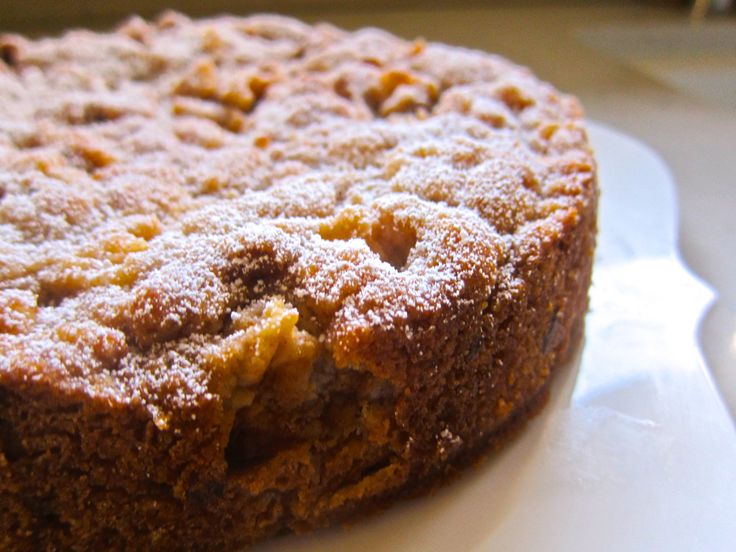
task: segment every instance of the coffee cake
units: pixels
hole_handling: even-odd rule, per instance
[[[525,419],[582,330],[595,239],[596,173],[579,104],[514,64],[493,55],[420,41],[405,41],[373,28],[352,32],[271,16],[194,21],[170,12],[151,24],[135,17],[108,35],[79,30],[39,41],[7,35],[0,39],[0,545],[4,549],[235,549],[284,531],[305,531],[346,519],[427,487],[507,434],[509,426]]]

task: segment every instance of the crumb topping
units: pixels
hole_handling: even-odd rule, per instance
[[[577,103],[502,58],[431,43],[405,41],[374,29],[348,33],[326,25],[309,26],[274,15],[194,21],[169,13],[153,23],[134,18],[110,35],[75,30],[61,37],[31,41],[13,35],[0,39],[0,377],[52,381],[109,401],[143,403],[163,428],[169,411],[203,401],[221,401],[238,407],[250,403],[266,369],[279,372],[285,394],[308,393],[310,366],[321,349],[338,365],[378,370],[369,351],[375,340],[397,330],[409,337],[419,322],[464,303],[482,305],[501,281],[512,287],[511,259],[524,253],[527,240],[552,233],[578,211],[595,170]]]

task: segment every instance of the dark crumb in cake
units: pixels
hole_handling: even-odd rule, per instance
[[[372,28],[353,33],[272,16],[194,21],[170,12],[153,24],[134,18],[109,35],[74,30],[60,38],[33,41],[17,36],[0,37],[0,532],[0,549],[236,548],[285,530],[303,531],[333,523],[422,488],[499,437],[512,419],[520,420],[572,344],[585,312],[595,236],[595,167],[577,102],[500,57],[436,44],[407,42]]]

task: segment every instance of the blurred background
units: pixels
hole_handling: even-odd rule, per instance
[[[715,288],[721,297],[701,323],[700,334],[707,360],[732,413],[736,413],[736,181],[736,9],[733,0],[552,1],[366,0],[211,0],[207,2],[144,0],[95,1],[2,0],[0,11],[0,33],[19,32],[35,36],[58,33],[69,27],[110,28],[134,13],[150,19],[166,9],[178,9],[194,17],[220,13],[246,14],[263,11],[283,13],[309,21],[328,21],[345,28],[378,26],[407,38],[418,37],[497,52],[532,68],[540,77],[581,98],[589,117],[617,128],[644,141],[660,153],[674,173],[680,205],[680,248],[688,265]]]

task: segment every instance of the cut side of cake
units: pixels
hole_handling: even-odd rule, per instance
[[[0,37],[0,548],[9,550],[124,549],[238,549],[277,533],[307,531],[349,519],[430,487],[488,448],[498,444],[541,403],[552,373],[569,356],[582,332],[595,242],[597,190],[595,165],[578,102],[501,57],[438,44],[403,40],[373,28],[350,32],[275,16],[229,17],[195,21],[171,12],[151,23],[135,18],[108,34],[74,30],[58,38]]]

